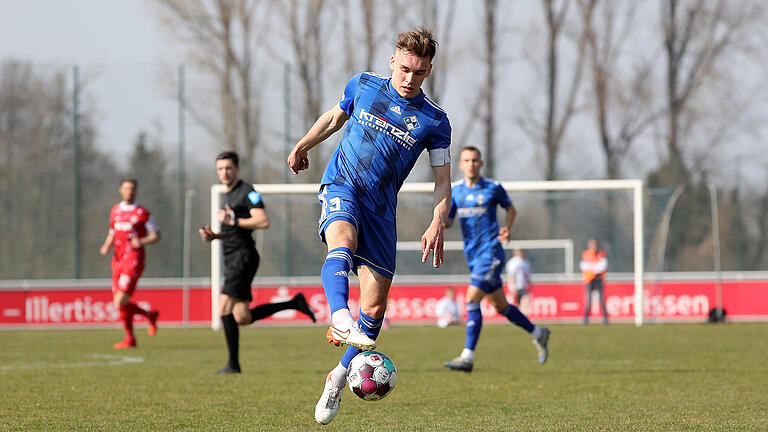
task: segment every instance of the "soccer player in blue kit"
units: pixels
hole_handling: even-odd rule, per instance
[[[465,347],[460,356],[443,364],[449,369],[472,372],[474,360],[474,353],[482,327],[482,316],[479,303],[485,296],[496,311],[531,334],[538,353],[538,361],[541,365],[546,362],[548,355],[548,341],[550,333],[549,328],[536,326],[515,306],[508,303],[504,295],[501,277],[505,256],[501,243],[509,241],[511,228],[516,215],[516,211],[506,192],[499,182],[479,176],[483,164],[480,150],[474,147],[469,146],[462,148],[459,157],[459,166],[465,178],[452,184],[452,198],[447,229],[451,226],[455,217],[459,217],[464,243],[464,251],[471,275],[471,281],[466,294],[466,304],[467,312]],[[500,228],[497,219],[497,205],[506,209],[506,224]]]
[[[329,250],[321,272],[321,278],[331,313],[331,324],[326,336],[329,342],[348,346],[340,362],[327,376],[323,392],[315,408],[315,420],[322,424],[329,424],[338,413],[350,361],[360,350],[374,350],[385,312],[388,293],[395,270],[396,238],[395,218],[398,192],[422,151],[427,148],[435,182],[433,197],[433,218],[421,239],[424,263],[433,251],[432,265],[437,269],[443,262],[443,232],[447,221],[450,202],[450,126],[446,113],[422,93],[421,84],[430,74],[437,44],[428,28],[420,28],[399,34],[394,55],[390,59],[391,78],[383,77],[370,73],[359,73],[350,79],[338,104],[320,116],[307,134],[295,146],[286,161],[294,174],[309,167],[308,151],[347,124],[343,137],[330,159],[322,179],[318,197],[322,205],[318,232]],[[357,272],[361,291],[359,318],[356,324],[348,305],[349,285],[348,271]]]

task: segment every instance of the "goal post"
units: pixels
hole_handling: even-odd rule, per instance
[[[644,293],[643,288],[644,258],[643,181],[636,179],[625,180],[570,180],[548,181],[520,181],[500,182],[507,192],[626,191],[632,194],[632,267],[634,286],[634,323],[640,327],[644,321]],[[314,217],[316,218],[316,196],[320,185],[303,183],[301,184],[253,184],[254,188],[261,194],[267,196],[277,196],[302,195],[300,201],[304,204],[311,204]],[[218,329],[220,325],[218,318],[219,296],[222,287],[221,244],[220,240],[213,240],[211,244],[211,328]],[[542,239],[540,240],[515,240],[510,243],[525,248],[563,248],[565,256],[576,257],[572,239]],[[219,184],[211,185],[211,226],[214,232],[219,232],[221,228],[218,218],[218,209],[222,208],[221,197],[225,190],[225,186]],[[430,194],[434,188],[434,182],[405,182],[400,191],[400,200],[407,194]],[[417,244],[420,251],[420,242],[404,241],[398,243],[398,251],[411,251]],[[286,212],[287,220],[283,224],[293,224],[299,213],[304,218],[307,211],[290,213]],[[565,273],[574,272],[573,259],[565,259]],[[447,239],[446,245],[449,249],[460,249],[461,244]]]

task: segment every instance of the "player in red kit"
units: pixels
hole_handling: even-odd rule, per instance
[[[100,250],[102,255],[108,254],[110,249],[114,247],[112,263],[112,288],[114,305],[120,312],[120,318],[126,333],[125,339],[115,344],[114,349],[131,348],[136,346],[136,341],[133,329],[133,316],[137,314],[144,316],[149,320],[148,332],[150,336],[155,336],[158,311],[154,310],[148,311],[131,302],[130,299],[136,287],[137,282],[144,269],[145,253],[144,245],[155,243],[160,240],[160,234],[148,210],[135,202],[137,183],[135,179],[126,179],[120,182],[119,193],[122,200],[111,209],[110,216],[109,232]]]

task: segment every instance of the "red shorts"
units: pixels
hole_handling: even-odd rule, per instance
[[[114,296],[118,291],[126,293],[130,297],[135,290],[138,280],[143,272],[143,267],[127,266],[117,266],[113,269],[112,284],[112,291]]]

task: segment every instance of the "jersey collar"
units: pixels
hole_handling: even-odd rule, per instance
[[[478,180],[476,184],[473,186],[471,186],[467,183],[466,178],[463,178],[462,180],[464,185],[469,189],[474,189],[479,187],[484,183],[485,179],[485,178],[481,176]]]
[[[121,201],[119,204],[119,208],[122,210],[132,210],[136,208],[137,207],[137,203],[135,202],[132,204],[126,204],[125,202]]]
[[[242,179],[238,179],[234,186],[226,193],[229,194],[236,190],[240,185],[243,182]]]

